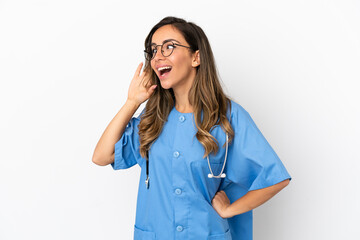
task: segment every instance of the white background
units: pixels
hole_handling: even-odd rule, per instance
[[[257,125],[283,162],[293,179],[287,187],[268,202],[254,210],[254,240],[358,239],[360,232],[358,217],[360,213],[359,202],[359,142],[360,126],[359,89],[360,72],[360,1],[323,1],[317,0],[295,1],[164,1],[91,1],[87,0],[31,1],[1,0],[0,5],[0,102],[1,106],[0,131],[0,240],[27,239],[45,240],[70,239],[132,239],[140,169],[138,165],[126,170],[114,171],[111,166],[101,167],[92,163],[92,154],[98,140],[108,124],[125,102],[129,84],[139,63],[143,60],[144,40],[151,28],[164,17],[173,15],[195,23],[205,31],[212,47],[225,92],[232,97],[250,113]]]

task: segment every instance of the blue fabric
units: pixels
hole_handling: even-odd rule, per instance
[[[139,150],[140,145],[139,140],[138,129],[138,125],[140,121],[140,117],[132,117],[132,118],[127,125],[122,136],[119,141],[115,145],[114,158],[114,162],[111,164],[114,170],[121,169],[126,169],[131,167],[136,164],[138,160],[141,160],[141,156]],[[136,129],[136,131],[133,130]]]
[[[248,113],[244,108],[232,100],[232,109],[228,111],[228,116],[235,134],[233,141],[228,148],[227,162],[225,168],[226,178],[222,179],[214,178],[208,178],[209,171],[207,157],[203,158],[205,150],[195,136],[197,131],[193,117],[193,113],[180,113],[174,107],[171,111],[160,135],[153,143],[149,152],[149,166],[150,188],[146,188],[145,184],[146,174],[146,162],[139,152],[139,145],[138,126],[142,112],[138,117],[133,117],[128,124],[122,137],[115,145],[115,160],[111,167],[115,169],[125,169],[137,164],[141,167],[140,181],[138,192],[136,218],[134,229],[134,240],[150,239],[165,240],[173,239],[200,240],[252,240],[253,236],[252,215],[251,211],[229,218],[224,219],[218,215],[211,205],[211,201],[217,191],[224,190],[229,198],[231,203],[244,195],[249,191],[267,187],[291,178],[283,164],[257,127]],[[210,154],[209,159],[214,175],[218,175],[222,168],[225,155],[225,147],[226,135],[220,126],[216,125],[209,132],[217,139],[219,148],[217,154]]]

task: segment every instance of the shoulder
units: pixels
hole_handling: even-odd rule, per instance
[[[231,100],[231,118],[230,122],[235,132],[239,132],[246,129],[255,127],[256,126],[251,116],[247,110],[241,105],[233,100]]]
[[[237,121],[242,119],[246,119],[250,117],[250,115],[246,109],[241,105],[233,100],[230,100],[231,104],[231,120]]]

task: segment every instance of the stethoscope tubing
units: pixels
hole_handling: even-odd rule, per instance
[[[208,175],[208,178],[225,178],[227,174],[223,173],[223,171],[224,170],[227,158],[228,144],[228,135],[226,132],[226,148],[225,157],[221,172],[220,173],[220,174],[215,176],[213,173],[212,169],[210,165],[209,157],[207,155],[207,159],[210,172]]]

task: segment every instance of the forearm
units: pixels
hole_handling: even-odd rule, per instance
[[[103,166],[110,164],[114,161],[114,151],[115,147],[114,146],[116,142],[120,139],[126,127],[133,115],[136,111],[140,105],[132,101],[127,100],[125,103],[108,125],[105,130],[97,144],[93,154],[92,160],[95,164]]]
[[[288,179],[269,187],[261,189],[250,191],[247,193],[242,197],[238,199],[227,207],[224,218],[227,218],[232,217],[236,215],[244,213],[253,209],[261,205],[267,201],[275,195],[285,187],[287,186],[290,180]]]

